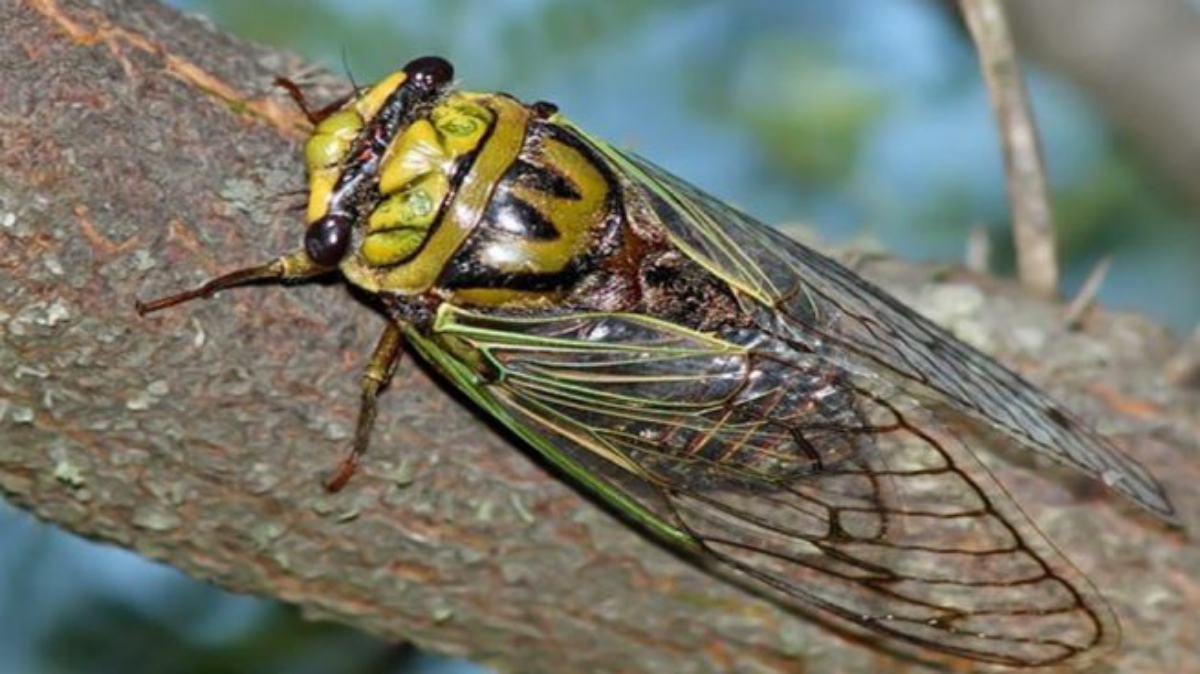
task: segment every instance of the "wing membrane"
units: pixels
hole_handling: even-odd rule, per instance
[[[447,309],[438,322],[438,343],[420,340],[418,347],[443,367],[466,360],[450,351],[478,355],[486,364],[484,377],[460,384],[555,462],[584,472],[599,495],[636,514],[651,530],[691,550],[712,569],[794,606],[825,611],[855,626],[908,643],[982,661],[1021,666],[1047,665],[1070,659],[1116,640],[1117,628],[1108,609],[1087,581],[1047,542],[968,449],[969,432],[895,390],[879,395],[879,381],[848,370],[827,353],[804,351],[768,335],[736,333],[714,337],[635,315],[581,314],[535,318],[504,317]]]
[[[862,371],[889,372],[907,381],[910,389],[920,388],[1016,440],[1022,446],[1091,475],[1168,521],[1174,521],[1175,513],[1162,486],[1140,463],[1125,455],[1020,376],[957,339],[841,265],[702,192],[639,157],[625,155],[602,143],[596,146],[610,158],[641,179],[635,183],[678,245],[759,304],[764,329],[835,343],[845,367]]]

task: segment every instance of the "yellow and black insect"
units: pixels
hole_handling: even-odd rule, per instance
[[[332,108],[310,116],[316,125],[305,149],[310,188],[304,246],[269,263],[219,277],[196,289],[138,305],[144,314],[253,280],[307,278],[336,272],[377,299],[391,320],[367,367],[354,446],[328,486],[342,488],[367,448],[377,397],[407,343],[469,397],[579,483],[660,540],[706,568],[791,607],[812,610],[907,645],[990,663],[1031,668],[1078,661],[1119,637],[1115,617],[1094,588],[1034,527],[974,455],[1000,441],[1044,455],[1094,476],[1168,522],[1175,514],[1162,487],[1148,472],[1020,377],[948,334],[845,268],[639,158],[591,137],[546,103],[527,105],[507,95],[454,90],[450,63],[426,56]]]

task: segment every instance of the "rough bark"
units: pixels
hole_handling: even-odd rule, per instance
[[[339,620],[382,636],[520,671],[895,671],[920,669],[849,641],[708,578],[635,534],[551,475],[410,362],[384,397],[373,448],[361,473],[337,496],[324,493],[319,481],[340,457],[357,407],[358,376],[382,318],[336,283],[242,289],[147,320],[134,315],[132,299],[179,288],[216,272],[267,258],[298,244],[300,219],[276,194],[302,187],[297,118],[269,82],[298,68],[296,61],[236,42],[201,23],[144,1],[0,0],[0,491],[11,502],[67,529],[129,548],[227,588],[295,602],[315,616]],[[1044,384],[1135,453],[1165,480],[1188,526],[1200,524],[1200,457],[1196,451],[1200,406],[1195,393],[1167,385],[1159,372],[1177,346],[1165,331],[1135,317],[1093,313],[1080,332],[1060,328],[1061,308],[987,279],[882,260],[863,265],[865,273]],[[999,471],[1014,495],[1111,599],[1126,628],[1125,648],[1111,665],[1122,671],[1183,671],[1200,628],[1200,547],[1109,495],[1055,472],[1011,466]]]

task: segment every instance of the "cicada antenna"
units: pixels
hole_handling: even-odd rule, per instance
[[[349,64],[348,53],[347,47],[343,45],[341,49],[341,60],[343,69],[347,77],[351,83],[355,94],[361,90],[357,83]]]

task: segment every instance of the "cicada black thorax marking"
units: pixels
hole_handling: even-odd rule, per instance
[[[497,183],[483,211],[480,223],[442,272],[437,284],[461,303],[486,306],[499,306],[553,299],[560,300],[619,245],[622,211],[616,181],[606,165],[572,134],[555,123],[531,119],[522,149]]]

